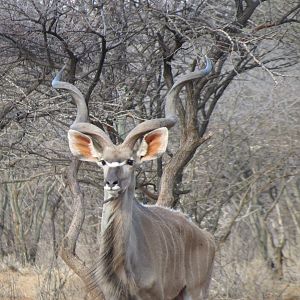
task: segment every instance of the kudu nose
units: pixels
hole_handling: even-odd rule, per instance
[[[108,180],[106,181],[106,185],[110,187],[111,188],[112,188],[117,185],[118,185],[118,181],[116,180],[112,181]]]
[[[109,168],[105,177],[105,189],[110,190],[117,190],[121,187],[120,186],[118,178],[118,168]]]

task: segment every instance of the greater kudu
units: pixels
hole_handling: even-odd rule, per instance
[[[52,83],[54,88],[65,89],[69,91],[77,105],[77,116],[68,133],[70,151],[81,160],[96,162],[104,171],[104,201],[101,228],[101,238],[100,253],[91,272],[95,281],[90,282],[90,289],[99,282],[106,300],[137,299],[147,300],[188,299],[198,300],[207,298],[215,251],[214,241],[210,234],[201,230],[195,225],[182,213],[158,206],[144,206],[135,200],[135,168],[144,161],[153,160],[166,151],[168,136],[168,130],[177,122],[175,103],[175,99],[186,82],[203,77],[211,71],[211,62],[207,59],[206,68],[183,76],[175,83],[167,95],[165,107],[165,118],[148,120],[138,125],[131,131],[121,145],[114,145],[107,134],[102,130],[89,122],[87,108],[84,97],[78,89],[72,84],[60,81],[62,71],[58,73]]]

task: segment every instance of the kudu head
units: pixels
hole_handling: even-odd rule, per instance
[[[57,89],[64,89],[70,92],[77,106],[77,116],[68,133],[69,145],[72,154],[81,160],[95,162],[104,169],[104,187],[107,197],[114,197],[128,189],[130,186],[134,188],[134,171],[136,167],[144,161],[152,160],[158,157],[164,153],[167,147],[168,137],[168,129],[175,125],[177,119],[176,115],[175,100],[183,86],[188,81],[200,78],[208,74],[212,68],[211,62],[208,58],[206,61],[206,68],[180,77],[175,83],[167,95],[165,106],[165,118],[156,119],[144,121],[131,130],[121,145],[114,145],[108,135],[102,130],[89,122],[88,111],[84,97],[80,91],[73,85],[69,83],[60,81],[63,69],[55,77],[52,82],[52,86]]]

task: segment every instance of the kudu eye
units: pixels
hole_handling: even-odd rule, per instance
[[[105,166],[106,165],[106,161],[105,160],[101,160],[100,163],[103,165],[101,166]]]
[[[128,159],[127,162],[127,164],[132,166],[134,162],[134,160],[130,159]]]

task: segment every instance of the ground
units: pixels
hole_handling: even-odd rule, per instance
[[[66,268],[60,269],[55,268],[42,270],[35,267],[16,268],[5,266],[0,271],[0,299],[7,300],[28,300],[45,299],[49,300],[56,299],[62,299],[83,300],[85,296],[83,287],[78,277]],[[269,290],[266,290],[264,294],[263,300],[300,300],[300,284],[281,281],[266,284]],[[230,298],[223,296],[220,291],[212,290],[211,293],[211,299],[222,300],[230,300]],[[245,295],[234,300],[258,300],[258,298],[253,298],[253,296]]]

